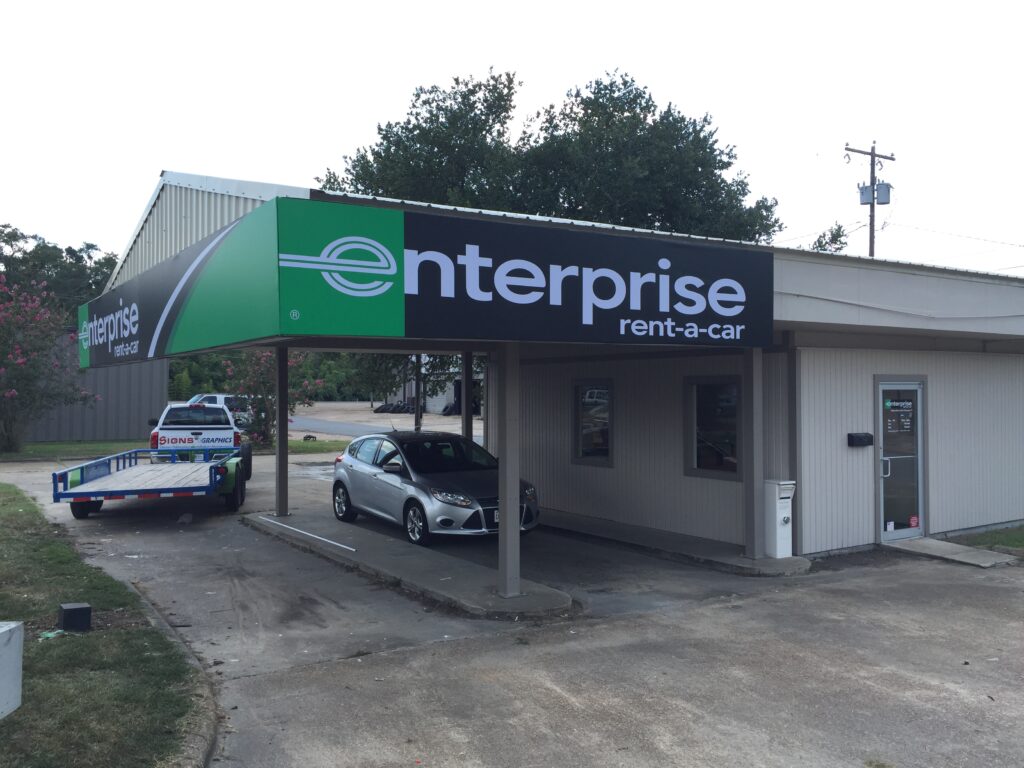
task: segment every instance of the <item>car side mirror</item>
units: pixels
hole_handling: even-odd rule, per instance
[[[396,462],[389,462],[382,467],[383,471],[390,474],[401,474],[403,470],[403,464]]]
[[[154,418],[150,418],[148,421],[148,425],[152,427],[154,427],[158,425],[159,421],[158,419]]]

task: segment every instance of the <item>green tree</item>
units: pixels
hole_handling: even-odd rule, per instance
[[[101,253],[95,244],[85,243],[77,248],[58,246],[37,235],[29,235],[8,224],[0,225],[0,270],[5,276],[9,285],[27,285],[33,281],[46,283],[55,300],[63,309],[63,316],[73,324],[76,320],[78,307],[101,294],[117,260],[113,253]]]
[[[324,177],[316,179],[326,191],[342,191],[436,203],[590,220],[618,225],[767,243],[780,229],[775,200],[763,197],[748,205],[749,184],[745,175],[735,171],[736,152],[732,146],[720,146],[709,116],[688,119],[671,104],[660,110],[650,92],[627,74],[612,74],[569,92],[561,106],[551,105],[537,114],[514,144],[509,137],[517,85],[514,74],[490,74],[486,79],[456,78],[447,90],[436,86],[416,89],[406,120],[378,126],[378,142],[345,158],[346,169],[340,174],[328,168]]]
[[[226,374],[224,392],[248,395],[253,413],[253,422],[249,431],[250,439],[257,444],[274,443],[277,435],[276,412],[276,353],[274,349],[260,348],[247,348],[235,356],[225,359],[223,363]],[[294,413],[297,406],[313,404],[310,395],[313,386],[320,383],[302,379],[301,368],[305,353],[291,351],[288,356],[288,413]]]
[[[178,373],[171,377],[171,383],[169,387],[168,395],[171,400],[181,401],[185,401],[191,398],[194,393],[192,382],[189,371],[187,367],[182,367]]]
[[[411,363],[412,357],[405,355],[368,354],[351,354],[353,376],[359,380],[372,408],[376,400],[381,400],[402,387],[405,382],[409,381],[413,371]]]
[[[720,146],[709,115],[689,119],[671,104],[659,109],[651,93],[626,74],[612,74],[569,92],[563,105],[548,107],[537,115],[536,127],[527,131],[518,145],[523,169],[517,184],[520,211],[648,229],[759,242],[768,241],[783,227],[775,215],[776,200],[763,197],[747,205],[750,189],[745,174],[731,173],[737,156],[732,146]]]
[[[19,450],[25,429],[30,422],[56,406],[92,400],[91,396],[80,386],[76,348],[77,339],[74,333],[67,333],[62,309],[55,294],[49,290],[45,281],[9,282],[5,273],[0,273],[0,451],[14,451]]]
[[[514,201],[512,176],[516,165],[516,151],[509,141],[509,125],[512,119],[517,82],[512,73],[492,74],[483,80],[455,78],[450,88],[420,87],[415,90],[408,115],[403,122],[390,122],[378,127],[379,140],[373,146],[357,149],[354,156],[345,158],[347,169],[341,175],[328,168],[323,178],[316,178],[325,190],[340,191],[451,205],[511,210]]]
[[[848,235],[843,226],[837,221],[833,226],[821,233],[810,246],[810,249],[815,251],[836,254],[840,253],[848,246]]]

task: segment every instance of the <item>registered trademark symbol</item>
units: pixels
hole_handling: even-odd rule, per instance
[[[295,309],[292,309],[289,314],[290,318],[293,320],[297,320],[300,318],[300,314],[299,310]]]

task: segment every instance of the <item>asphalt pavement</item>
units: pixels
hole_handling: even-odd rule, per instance
[[[49,465],[0,465],[0,481],[13,482],[37,496],[50,519],[65,524],[89,562],[139,587],[198,654],[216,685],[224,719],[214,764],[244,766],[726,766],[1019,766],[1024,764],[1024,685],[1024,568],[1007,567],[982,570],[887,551],[828,559],[806,575],[773,579],[735,576],[659,559],[614,543],[538,530],[524,540],[523,575],[574,594],[588,609],[567,619],[511,622],[463,617],[244,526],[215,499],[112,503],[94,518],[73,521],[65,505],[48,504]],[[301,456],[291,466],[290,505],[309,514],[330,515],[330,457]],[[271,512],[273,501],[272,457],[258,457],[244,512]],[[485,564],[495,556],[485,540],[443,543],[443,554]],[[360,520],[371,534],[400,537],[400,529]]]
[[[289,417],[289,430],[302,431],[313,433],[320,433],[340,437],[358,437],[363,435],[377,433],[383,431],[389,431],[387,427],[383,428],[379,425],[375,425],[310,417],[298,415]]]

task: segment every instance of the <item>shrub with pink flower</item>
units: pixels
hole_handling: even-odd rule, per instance
[[[237,360],[224,359],[224,368],[227,378],[225,391],[246,395],[250,398],[253,420],[249,433],[250,439],[257,444],[273,443],[276,433],[276,351],[271,348],[245,349]],[[288,357],[289,379],[288,412],[293,414],[298,405],[308,406],[312,404],[313,382],[298,380],[298,370],[304,359],[304,352],[291,352]]]
[[[30,422],[56,406],[89,400],[91,396],[81,391],[74,334],[68,337],[64,317],[53,293],[47,290],[45,281],[16,285],[7,280],[4,274],[0,273],[0,451],[14,451],[19,450],[24,431]]]

